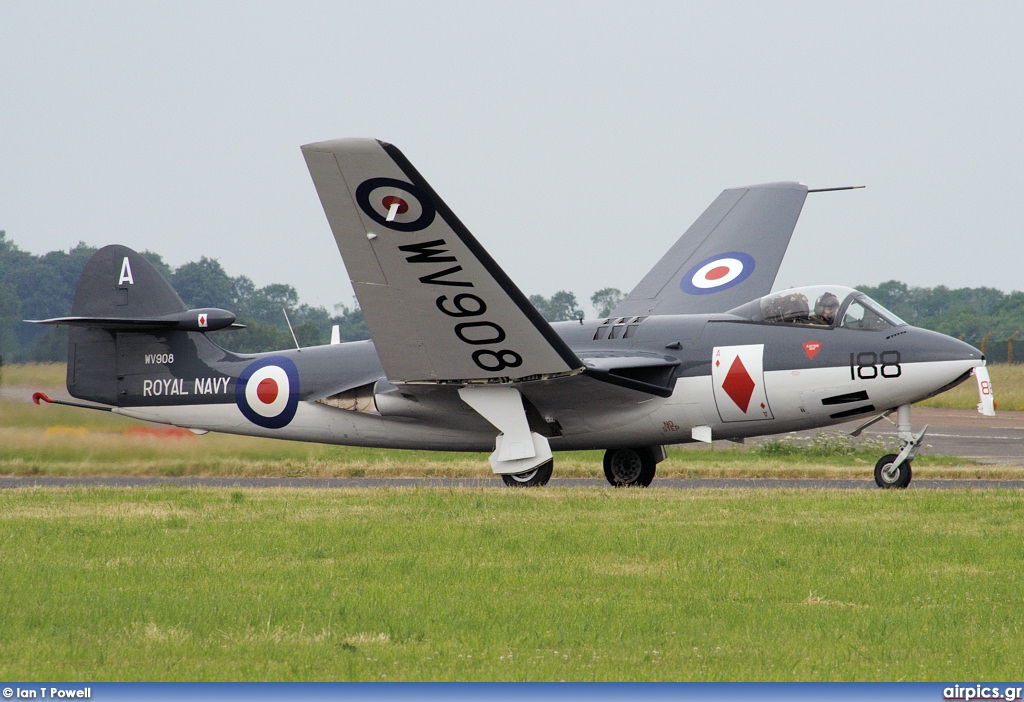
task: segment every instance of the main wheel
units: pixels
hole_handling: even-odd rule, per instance
[[[912,478],[911,460],[905,460],[899,467],[893,467],[898,456],[894,454],[889,454],[882,457],[876,464],[874,471],[874,478],[876,483],[880,488],[887,489],[893,488],[900,489],[906,488],[910,483]]]
[[[627,448],[625,449],[611,449],[606,451],[603,464],[606,478],[610,484],[617,487],[628,486],[648,487],[654,479],[656,471],[656,459],[653,451],[648,448]]]
[[[512,487],[527,487],[542,486],[547,484],[551,477],[553,472],[553,459],[551,459],[532,470],[517,474],[502,474],[502,479],[505,485]]]

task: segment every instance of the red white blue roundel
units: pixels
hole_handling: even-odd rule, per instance
[[[397,231],[406,232],[418,231],[430,226],[435,216],[435,210],[428,198],[424,196],[417,187],[409,183],[389,178],[372,178],[361,183],[356,190],[356,200],[360,208],[374,221],[381,225]]]
[[[244,416],[250,421],[262,427],[275,429],[285,427],[293,418],[297,409],[299,398],[299,378],[296,366],[290,359],[283,357],[268,357],[250,364],[239,377],[235,387],[236,404]]]
[[[695,295],[701,295],[719,292],[737,285],[745,280],[753,273],[755,266],[755,260],[749,255],[742,252],[728,252],[708,258],[691,268],[683,277],[680,282],[680,287],[683,292]]]

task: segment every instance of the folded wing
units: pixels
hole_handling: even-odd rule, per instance
[[[614,317],[660,314],[716,313],[723,312],[770,292],[808,192],[807,186],[793,182],[781,182],[724,190],[612,313]]]
[[[393,383],[484,382],[510,382],[579,373],[584,366],[397,148],[374,139],[344,139],[306,145],[301,148],[387,376]]]

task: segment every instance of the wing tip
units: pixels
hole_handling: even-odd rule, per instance
[[[371,137],[344,137],[342,138],[309,143],[299,146],[303,152],[317,152],[334,153],[342,151],[349,153],[368,152],[387,143]]]

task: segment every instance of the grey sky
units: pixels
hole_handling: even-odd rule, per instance
[[[720,191],[730,186],[795,179],[814,187],[863,184],[867,190],[809,195],[776,287],[814,283],[871,284],[894,278],[914,285],[987,286],[1023,290],[1024,144],[1019,127],[1024,111],[1024,3],[799,3],[774,1],[757,3],[399,3],[80,3],[0,2],[0,226],[21,248],[38,253],[75,245],[117,243],[161,253],[172,266],[207,255],[259,284],[290,283],[313,305],[352,304],[351,291],[298,145],[345,136],[376,136],[398,145],[526,294],[572,290],[582,302],[605,285],[628,291]]]

